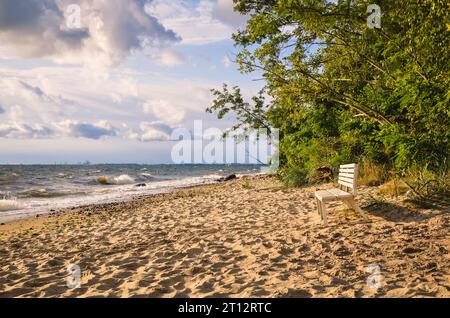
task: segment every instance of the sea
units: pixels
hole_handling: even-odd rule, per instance
[[[240,176],[260,174],[262,165],[176,165],[172,164],[162,165],[118,164],[82,164],[78,165],[0,165],[0,224],[20,219],[32,217],[72,207],[121,201],[137,196],[168,192],[174,189],[218,182],[219,178],[234,174]]]

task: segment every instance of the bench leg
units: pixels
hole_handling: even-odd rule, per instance
[[[320,200],[317,198],[316,197],[317,212],[320,216],[321,215],[321,211]]]
[[[326,206],[324,202],[321,202],[321,207],[322,217],[323,223],[326,227],[327,223],[327,213]]]
[[[353,209],[354,211],[354,206],[351,201],[351,199],[345,199],[347,200],[343,200],[343,201],[345,204],[349,209]]]
[[[351,207],[355,212],[359,213],[363,216],[366,217],[362,209],[360,208],[355,199],[351,199],[349,200],[348,201],[349,207]]]

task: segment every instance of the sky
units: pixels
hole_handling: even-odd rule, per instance
[[[221,87],[223,83],[240,86],[247,97],[256,94],[262,85],[251,76],[240,74],[232,58],[238,51],[231,39],[232,33],[245,25],[246,18],[234,12],[231,0],[0,0],[0,164],[5,163],[76,163],[88,160],[93,163],[171,163],[171,150],[174,144],[170,133],[177,128],[193,129],[194,120],[202,120],[204,128],[211,127],[226,129],[233,125],[233,118],[218,120],[215,115],[204,112],[212,100],[210,89]]]

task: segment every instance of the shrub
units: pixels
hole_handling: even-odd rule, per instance
[[[359,167],[359,173],[358,184],[372,186],[380,185],[387,180],[389,174],[389,170],[385,165],[377,164],[370,160],[366,158],[361,160]]]
[[[242,184],[242,188],[248,190],[250,190],[254,188],[247,180],[246,182]]]
[[[395,178],[381,185],[378,190],[382,194],[387,195],[393,197],[395,197],[406,194],[410,189],[410,187],[403,181],[399,179]]]
[[[291,167],[284,170],[281,174],[281,179],[282,181],[285,185],[290,186],[297,187],[302,186],[308,183],[308,172],[306,169],[296,166],[298,167]]]
[[[414,166],[409,169],[404,178],[405,181],[415,194],[422,197],[426,197],[431,195],[448,192],[450,186],[449,176],[450,178],[450,171],[445,169],[439,172],[435,172],[430,170],[427,165],[423,167]]]

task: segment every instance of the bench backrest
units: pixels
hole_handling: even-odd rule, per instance
[[[340,166],[338,179],[339,188],[344,191],[352,193],[356,195],[357,190],[357,186],[356,182],[358,177],[358,165],[356,164],[345,164],[347,165],[342,165]]]

